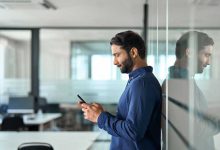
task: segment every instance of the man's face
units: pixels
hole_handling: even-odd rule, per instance
[[[115,66],[116,64],[118,68],[119,67],[121,71],[121,73],[128,73],[132,71],[133,67],[133,62],[130,56],[130,54],[129,56],[125,49],[122,49],[121,46],[115,45],[113,44],[111,47],[113,58],[114,56],[114,58],[113,62]]]
[[[201,50],[198,52],[198,60],[197,69],[197,73],[202,73],[204,69],[207,65],[210,65],[210,61],[212,52],[213,50],[213,46],[211,45],[207,45],[209,46],[206,46]]]

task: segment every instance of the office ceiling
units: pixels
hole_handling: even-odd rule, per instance
[[[58,9],[47,9],[39,4],[45,1],[45,0],[0,0],[0,27],[71,27],[143,27],[143,6],[146,0],[48,0]],[[187,27],[191,26],[202,27],[220,27],[220,19],[213,19],[216,15],[216,17],[220,15],[220,4],[219,0],[167,0],[168,4],[169,27]],[[157,11],[159,15],[158,18],[159,19],[158,26],[162,27],[166,27],[166,1],[154,0],[149,0],[149,24],[154,27],[156,25]],[[9,2],[13,1],[17,4],[9,4]],[[21,4],[25,2],[28,4]]]
[[[94,27],[117,26],[142,26],[142,17],[144,0],[50,0],[58,9],[47,9],[36,7],[31,4],[29,8],[22,6],[18,3],[16,8],[14,5],[10,8],[9,4],[4,7],[0,8],[0,26],[15,27],[36,27],[40,26],[47,27],[60,27],[58,26],[67,27]],[[34,0],[30,0],[32,4]],[[0,0],[0,1],[8,1],[6,0]]]
[[[143,7],[147,0],[49,0],[56,9],[47,9],[39,4],[48,0],[0,0],[0,28],[9,27],[35,27],[58,28],[62,27],[71,28],[75,30],[50,30],[44,31],[43,38],[48,39],[79,40],[109,40],[114,34],[123,30],[131,29],[140,33],[143,26],[144,15],[144,11]],[[220,0],[166,0],[161,1],[159,0],[148,0],[149,8],[149,26],[154,28],[159,27],[165,28],[168,24],[169,29],[176,28],[202,28],[206,29],[211,28],[220,28],[220,19],[216,19],[220,14]],[[20,40],[29,38],[28,34],[20,34],[8,33],[8,31],[1,31],[0,34],[10,36]],[[169,38],[174,39],[178,38],[181,33],[176,34],[174,33],[170,34]],[[4,2],[14,1],[17,3],[12,5]],[[160,34],[160,39],[165,39],[165,35],[163,38]],[[27,2],[27,4],[20,4],[23,2]]]

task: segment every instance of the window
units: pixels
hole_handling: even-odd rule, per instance
[[[102,41],[104,42],[74,42],[72,43],[72,47],[71,70],[72,76],[71,74],[72,79],[77,80],[118,80],[123,79],[121,80],[126,80],[128,79],[127,75],[122,75],[121,76],[120,71],[117,67],[113,65],[113,60],[110,48],[109,42],[108,42]]]
[[[31,31],[27,30],[0,30],[0,84],[0,103],[8,103],[8,97],[17,95],[20,96],[27,95],[30,91],[30,73],[31,68],[30,47]]]

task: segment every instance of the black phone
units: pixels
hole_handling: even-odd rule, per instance
[[[78,93],[77,96],[80,100],[80,103],[86,103],[86,102]]]

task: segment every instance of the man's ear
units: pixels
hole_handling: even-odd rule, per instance
[[[130,54],[131,58],[135,59],[138,55],[138,51],[137,48],[133,47],[130,51]]]
[[[190,51],[188,47],[185,51],[185,55],[188,57],[190,57]]]

